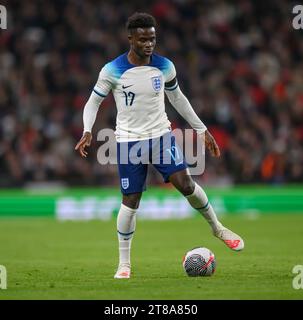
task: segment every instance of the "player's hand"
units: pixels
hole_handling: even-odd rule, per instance
[[[81,156],[83,157],[87,157],[87,153],[88,154],[85,150],[86,145],[87,146],[90,146],[92,138],[92,134],[89,132],[85,132],[82,137],[79,141],[75,147],[75,150],[78,150]]]
[[[205,145],[208,149],[210,152],[212,156],[216,157],[220,157],[220,150],[214,138],[209,132],[207,129],[204,134],[205,144]]]

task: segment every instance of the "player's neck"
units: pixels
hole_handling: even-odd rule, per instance
[[[136,54],[135,51],[131,50],[128,53],[127,58],[128,56],[128,60],[131,64],[139,66],[146,65],[150,63],[150,57],[143,57],[143,58]]]

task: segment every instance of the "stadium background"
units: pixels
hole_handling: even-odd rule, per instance
[[[220,160],[207,155],[205,173],[194,178],[206,189],[217,212],[228,217],[237,212],[253,221],[266,214],[274,221],[279,221],[286,226],[288,221],[298,227],[298,233],[302,235],[301,215],[290,215],[303,212],[303,189],[301,185],[303,177],[303,51],[302,30],[294,30],[292,26],[292,7],[297,3],[290,1],[216,1],[180,0],[154,1],[142,4],[142,1],[83,1],[77,0],[47,1],[33,1],[1,0],[8,10],[8,30],[0,30],[0,210],[3,243],[7,243],[23,228],[36,225],[34,220],[21,218],[34,216],[37,222],[43,217],[73,220],[92,219],[114,220],[120,203],[119,184],[116,165],[100,165],[97,161],[97,151],[100,144],[95,138],[101,128],[114,128],[116,111],[112,94],[102,104],[94,128],[94,140],[87,159],[82,159],[73,149],[82,134],[82,111],[103,64],[129,49],[124,23],[135,10],[152,13],[158,21],[156,52],[169,57],[175,64],[180,85],[197,113],[217,140],[222,152]],[[177,192],[162,183],[161,177],[151,169],[148,176],[148,189],[143,198],[138,217],[150,219],[194,218],[194,214]],[[174,129],[189,127],[168,103],[167,112]],[[9,254],[3,258],[9,266],[14,260]],[[296,239],[296,247],[302,246],[302,237]],[[279,232],[291,233],[293,229],[281,230]],[[18,246],[10,245],[13,252]]]

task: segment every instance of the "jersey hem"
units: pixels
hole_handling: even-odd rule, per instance
[[[158,132],[160,133],[156,134],[149,134],[142,136],[127,136],[129,137],[122,136],[118,136],[115,132],[116,136],[116,141],[120,143],[121,142],[129,142],[147,140],[157,138],[158,138],[165,134],[166,133],[171,131],[171,129],[170,127],[163,130]]]

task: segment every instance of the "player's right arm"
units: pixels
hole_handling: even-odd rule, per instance
[[[84,150],[86,146],[90,146],[92,138],[92,133],[91,133],[97,114],[99,107],[102,102],[104,98],[100,96],[93,91],[84,108],[83,113],[83,124],[84,128],[82,137],[81,138],[75,147],[75,151],[77,149],[82,157],[86,157],[88,152]]]
[[[79,152],[82,157],[87,157],[87,151],[85,151],[85,146],[90,146],[92,138],[92,133],[91,133],[93,125],[94,125],[99,107],[111,89],[112,85],[112,82],[106,65],[99,74],[98,80],[84,108],[83,113],[83,134],[81,138],[75,147],[75,149]]]

